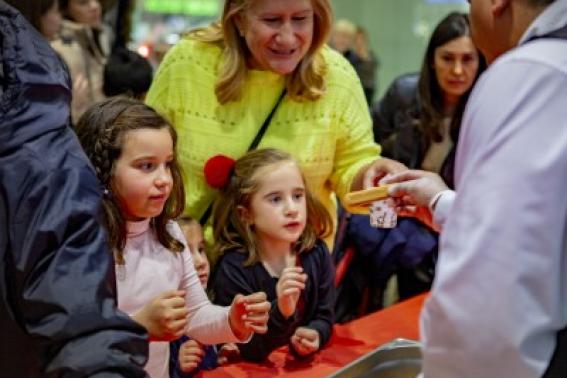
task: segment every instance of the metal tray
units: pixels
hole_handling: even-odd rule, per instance
[[[327,378],[410,378],[414,378],[421,372],[421,358],[420,343],[416,341],[404,339],[396,339],[363,356],[362,356],[331,375]]]

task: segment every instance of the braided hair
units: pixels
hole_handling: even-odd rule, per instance
[[[168,128],[173,141],[174,153],[178,135],[168,122],[150,107],[137,100],[121,97],[116,97],[99,103],[90,108],[80,119],[76,126],[77,135],[103,187],[104,194],[103,198],[104,224],[108,233],[109,246],[113,249],[117,264],[124,264],[123,252],[127,239],[126,221],[121,209],[120,201],[112,193],[115,164],[121,153],[126,131],[141,129],[157,129]],[[167,222],[181,215],[184,209],[184,192],[180,168],[175,155],[171,164],[171,173],[173,181],[172,191],[161,214],[151,220],[151,226],[154,231],[159,242],[166,248],[174,252],[182,252],[183,244],[172,236],[167,230]]]

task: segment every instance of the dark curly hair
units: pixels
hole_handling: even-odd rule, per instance
[[[155,232],[158,240],[163,246],[172,251],[179,252],[183,250],[183,244],[172,236],[167,230],[167,223],[181,215],[184,209],[184,191],[181,171],[175,153],[177,134],[171,125],[152,108],[137,100],[120,97],[108,99],[95,105],[85,112],[78,122],[76,129],[77,135],[105,190],[105,194],[103,198],[104,220],[108,233],[109,243],[115,254],[117,264],[124,264],[123,252],[126,242],[126,222],[117,199],[112,194],[112,183],[116,161],[121,155],[124,136],[127,131],[142,129],[159,129],[166,128],[170,133],[173,141],[174,157],[170,168],[173,181],[172,191],[161,214],[151,220],[151,226]]]

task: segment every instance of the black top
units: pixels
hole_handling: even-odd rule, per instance
[[[235,295],[239,293],[245,295],[260,291],[264,291],[272,304],[268,326],[268,333],[261,335],[256,333],[248,344],[239,344],[241,355],[246,359],[259,361],[265,359],[274,349],[289,343],[291,337],[297,328],[301,326],[318,330],[320,337],[320,347],[324,346],[330,338],[334,321],[334,303],[335,299],[334,276],[334,269],[330,255],[325,244],[320,240],[312,250],[299,255],[301,265],[308,277],[305,289],[298,303],[296,313],[287,319],[281,314],[277,305],[276,285],[278,279],[271,276],[260,262],[246,267],[243,265],[249,254],[235,250],[228,251],[219,260],[213,286],[215,297],[215,302],[221,305],[230,305]],[[293,352],[291,344],[289,349]]]
[[[419,74],[415,73],[400,75],[392,83],[382,99],[372,106],[371,112],[373,123],[374,140],[382,146],[382,156],[394,159],[404,164],[411,169],[419,169],[430,145],[423,130],[418,127],[421,115],[421,107],[418,92]],[[443,161],[439,174],[450,188],[454,188],[454,177],[453,177],[455,150],[457,143],[458,134],[452,130],[451,135],[454,145]]]

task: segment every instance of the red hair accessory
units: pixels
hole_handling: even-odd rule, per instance
[[[219,154],[209,158],[205,164],[204,169],[204,173],[205,179],[208,185],[216,189],[220,189],[226,186],[230,177],[233,168],[236,162],[235,160],[227,156]]]

